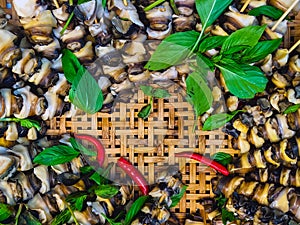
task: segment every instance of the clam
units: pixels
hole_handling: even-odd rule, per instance
[[[15,172],[16,172],[17,166],[17,162],[15,158],[9,155],[2,155],[1,153],[0,158],[0,179],[6,180],[11,177],[12,177]]]

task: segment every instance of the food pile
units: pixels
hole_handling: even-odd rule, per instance
[[[116,100],[124,93],[133,93],[134,88],[139,88],[152,99],[136,116],[145,121],[151,114],[153,98],[166,98],[170,96],[167,90],[150,87],[149,83],[177,82],[185,91],[203,130],[212,130],[220,128],[227,134],[232,136],[232,146],[240,151],[240,156],[231,162],[231,157],[221,152],[213,160],[192,152],[175,153],[175,157],[191,158],[207,165],[221,173],[211,181],[216,198],[200,200],[206,213],[195,212],[187,217],[186,224],[206,224],[207,220],[222,223],[229,221],[233,224],[298,224],[300,220],[299,201],[300,172],[298,160],[300,149],[299,129],[300,125],[300,67],[299,50],[296,45],[289,49],[282,48],[282,42],[288,28],[288,15],[297,15],[300,9],[299,1],[285,0],[236,1],[230,0],[78,0],[54,0],[48,1],[26,0],[13,0],[12,4],[18,18],[13,21],[4,11],[0,11],[0,216],[0,222],[6,224],[180,224],[171,208],[177,205],[188,187],[183,184],[180,172],[173,169],[161,172],[154,185],[149,185],[132,163],[121,157],[115,165],[105,163],[105,151],[100,141],[88,135],[67,134],[55,137],[46,135],[48,120],[63,116],[68,118],[86,113],[93,114],[98,112],[111,113]],[[110,169],[117,164],[139,187],[140,193],[134,191],[133,183],[121,184],[109,180]],[[90,149],[88,142],[97,150]]]

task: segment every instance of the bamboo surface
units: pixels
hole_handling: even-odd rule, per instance
[[[89,134],[101,139],[106,149],[108,162],[116,162],[120,156],[125,156],[142,172],[150,183],[155,182],[155,178],[156,172],[162,168],[166,168],[170,165],[178,164],[183,176],[183,182],[189,186],[186,193],[178,205],[173,210],[182,222],[185,218],[187,213],[194,212],[201,207],[198,200],[202,198],[213,197],[211,186],[211,179],[216,176],[215,171],[198,163],[184,159],[179,159],[174,157],[175,153],[183,151],[195,151],[210,156],[219,151],[225,152],[237,156],[239,151],[231,148],[229,137],[220,130],[214,131],[201,131],[195,119],[193,108],[186,100],[185,95],[180,91],[178,91],[178,86],[174,85],[168,89],[172,96],[168,99],[159,99],[154,101],[153,106],[153,110],[149,118],[144,121],[136,116],[142,107],[149,103],[149,97],[145,96],[141,90],[137,90],[129,102],[125,103],[120,102],[115,105],[113,113],[99,113],[92,115],[80,115],[70,118],[58,117],[48,122],[48,135],[59,135],[67,133],[78,133]],[[288,48],[300,39],[300,14],[295,17],[290,17],[291,21],[288,22],[288,31],[284,38],[284,47]],[[5,8],[10,1],[0,0],[0,7]],[[121,173],[117,167],[113,167],[112,173]],[[5,11],[11,13],[11,9],[5,9]]]

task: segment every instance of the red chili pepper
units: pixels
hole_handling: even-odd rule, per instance
[[[190,158],[200,162],[204,164],[209,166],[218,171],[224,175],[227,176],[229,175],[229,171],[221,164],[204,156],[197,153],[189,152],[180,152],[182,153],[177,153],[176,152],[175,157],[181,157]]]
[[[81,140],[85,140],[92,143],[96,148],[97,152],[97,160],[100,166],[101,168],[105,160],[105,151],[104,147],[100,141],[96,138],[92,136],[88,135],[78,134],[74,134],[74,137],[77,139]]]
[[[128,161],[124,158],[123,157],[119,158],[117,163],[119,167],[127,173],[131,178],[139,187],[143,195],[148,195],[149,191],[149,186],[143,175]]]

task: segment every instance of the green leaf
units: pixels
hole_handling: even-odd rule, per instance
[[[0,118],[0,122],[13,122],[20,123],[21,126],[29,129],[33,127],[34,127],[38,130],[41,130],[41,127],[40,122],[36,121],[37,120],[27,119],[11,118]]]
[[[194,107],[195,112],[197,117],[201,115],[208,110],[212,106],[213,98],[211,91],[206,82],[200,74],[194,72],[188,76],[186,80],[187,90],[188,99]]]
[[[238,114],[236,113],[243,112],[242,110],[238,110],[230,113],[223,113],[212,115],[206,119],[204,124],[202,130],[206,131],[213,130],[217,129],[223,126],[233,118],[233,117]]]
[[[5,220],[11,216],[13,216],[14,212],[13,208],[9,205],[5,205],[7,204],[0,203],[0,221],[4,221]]]
[[[149,196],[140,196],[132,205],[126,215],[125,220],[125,225],[127,225],[131,224],[131,223],[135,217],[142,208],[143,206],[149,198]]]
[[[171,197],[172,203],[170,207],[171,208],[176,206],[179,202],[183,196],[188,186],[186,185],[184,185],[181,190],[179,194],[176,194]]]
[[[286,114],[294,113],[295,112],[300,108],[300,104],[294,104],[296,105],[292,105],[287,108],[283,113]]]
[[[153,96],[152,93],[153,95],[152,91],[153,93],[153,87],[144,85],[141,85],[140,88],[144,93],[145,95],[149,96]]]
[[[50,147],[45,149],[34,158],[33,162],[39,164],[41,164],[49,166],[61,164],[68,162],[77,157],[80,153],[73,148],[69,146],[63,145],[58,145],[56,146]]]
[[[220,196],[215,197],[216,203],[217,201],[217,205],[219,208],[223,208],[225,205],[227,201],[227,200],[223,194],[218,195]]]
[[[96,113],[97,112],[101,109],[103,102],[103,97],[102,90],[101,90],[93,76],[88,72],[89,71],[82,66],[81,66],[78,71],[74,80],[73,81],[72,87],[69,94],[70,94],[70,99],[73,104],[87,113],[92,114]]]
[[[95,151],[94,151],[87,148],[75,139],[76,138],[71,137],[69,140],[71,144],[74,149],[79,151],[84,155],[93,157],[98,155],[97,154]]]
[[[232,162],[233,158],[230,154],[222,152],[218,152],[216,153],[212,156],[212,158],[213,160],[217,162],[218,162],[224,166],[226,166],[230,163]]]
[[[153,92],[153,97],[158,98],[167,98],[171,96],[169,92],[168,91],[163,89],[157,88],[158,89],[154,89]]]
[[[257,62],[263,59],[268,55],[277,49],[280,45],[282,41],[282,39],[275,39],[271,40],[263,41],[257,43],[254,47],[248,49],[243,52],[243,55],[240,60],[241,63],[251,64],[252,63]]]
[[[266,25],[262,26],[249,26],[238,30],[231,34],[224,42],[222,46],[221,53],[221,54],[225,54],[229,55],[244,49],[248,47],[252,47],[256,45],[261,37],[266,27]]]
[[[107,199],[111,198],[117,194],[119,190],[118,188],[112,185],[105,184],[103,185],[99,185],[95,190],[95,194],[102,198],[106,198]]]
[[[110,225],[123,225],[123,223],[121,222],[115,222],[115,220],[107,217],[105,214],[101,213],[101,214],[107,221]]]
[[[90,179],[94,181],[99,185],[105,184],[109,184],[110,182],[108,178],[111,170],[114,165],[114,163],[109,163],[107,167],[105,169],[101,168],[98,168],[97,171],[90,176]]]
[[[185,59],[187,57],[198,38],[199,37],[199,33],[195,31],[188,31],[182,32],[175,33],[169,36],[162,41],[153,54],[148,62],[145,66],[146,69],[153,70],[160,70],[165,69],[173,65],[181,64]]]
[[[59,225],[67,223],[70,220],[71,216],[71,212],[67,209],[66,209],[59,214],[51,221],[51,225]]]
[[[80,172],[84,174],[88,174],[90,172],[95,170],[90,166],[84,166],[80,168]]]
[[[73,204],[78,211],[82,211],[83,206],[85,199],[86,201],[87,195],[85,192],[74,192],[76,193],[72,193],[67,196],[66,201],[70,203],[71,204]]]
[[[223,126],[228,122],[234,118],[239,112],[243,112],[243,110],[239,110],[229,113],[221,113],[213,115],[207,118],[203,126],[202,130],[206,131],[213,130],[217,129]]]
[[[204,30],[215,22],[215,21],[223,12],[232,2],[234,0],[197,0],[195,1],[196,5],[196,8],[201,20],[202,25],[202,29]]]
[[[246,64],[240,65],[230,59],[222,59],[221,62],[216,64],[216,65],[221,71],[225,81],[227,87],[232,94],[242,99],[246,99],[253,98],[257,92],[258,93],[264,91],[268,80],[263,73],[258,67],[252,66]]]
[[[77,4],[79,5],[90,1],[92,0],[78,0]]]
[[[62,58],[62,65],[65,77],[71,83],[73,83],[73,81],[75,78],[77,74],[77,72],[81,66],[80,62],[79,61],[75,55],[69,50],[67,49],[63,49],[62,52],[63,53]]]
[[[226,36],[211,36],[206,38],[200,43],[199,48],[199,52],[203,53],[207,51],[221,46],[228,37]]]
[[[208,58],[200,53],[197,53],[196,56],[196,63],[197,67],[195,68],[195,72],[197,73],[199,72],[201,76],[202,76],[205,80],[207,76],[209,71],[213,71],[215,68],[214,63]]]
[[[223,224],[227,224],[227,221],[232,222],[236,220],[236,219],[233,212],[229,212],[227,209],[223,208],[221,209],[222,219]]]
[[[29,211],[24,211],[20,216],[18,225],[19,224],[34,225],[43,225],[39,222],[38,218],[37,218],[30,213]]]
[[[253,9],[248,12],[249,15],[256,16],[264,15],[276,20],[277,20],[282,16],[284,12],[281,10],[275,7],[268,5],[264,5]]]
[[[138,115],[138,117],[144,119],[148,118],[151,112],[152,106],[152,104],[150,103],[143,107],[142,108],[139,112]]]
[[[105,8],[107,3],[107,0],[102,0],[102,7]]]

